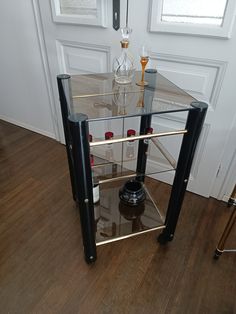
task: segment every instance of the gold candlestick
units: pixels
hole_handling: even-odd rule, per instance
[[[136,84],[140,86],[144,86],[149,84],[145,81],[144,80],[144,74],[146,66],[149,60],[149,58],[147,50],[145,46],[142,46],[140,50],[140,61],[142,70],[141,81],[137,82]]]

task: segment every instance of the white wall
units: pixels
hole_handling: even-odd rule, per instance
[[[19,0],[9,0],[0,2],[0,37],[1,41],[0,58],[1,79],[0,80],[0,118],[54,138],[55,134],[53,127],[52,116],[50,108],[50,100],[45,79],[43,64],[40,52],[40,48],[35,21],[34,13],[31,0],[17,1]]]

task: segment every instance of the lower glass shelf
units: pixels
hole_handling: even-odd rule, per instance
[[[94,206],[96,229],[96,246],[130,237],[143,233],[159,229],[165,228],[164,223],[164,217],[157,207],[148,190],[148,183],[143,185],[146,193],[146,198],[139,206],[128,206],[121,202],[119,196],[119,191],[123,186],[127,180],[122,179],[114,182],[100,184],[100,202]]]

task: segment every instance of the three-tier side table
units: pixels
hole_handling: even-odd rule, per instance
[[[164,244],[173,239],[189,177],[197,142],[199,138],[207,110],[207,104],[198,101],[153,69],[149,69],[144,73],[148,86],[137,86],[135,82],[139,80],[140,73],[136,73],[132,84],[122,85],[116,84],[112,73],[79,75],[72,75],[62,74],[57,77],[65,139],[71,182],[73,199],[78,205],[80,218],[85,259],[88,264],[95,261],[97,257],[97,246],[103,244],[126,238],[158,229],[162,229],[158,237],[159,243]],[[172,166],[165,171],[173,171],[173,181],[167,207],[164,216],[158,205],[158,197],[149,191],[147,176],[154,176],[159,170],[146,171],[149,161],[149,149],[150,143],[155,143]],[[136,180],[141,183],[146,193],[146,199],[138,206],[124,206],[119,197],[119,193],[127,180]],[[177,116],[182,113],[185,118],[183,128],[163,131],[153,127],[153,123],[158,117]],[[161,143],[161,139],[176,136],[181,137],[178,156],[175,163],[168,152]],[[138,126],[131,139],[126,133],[131,124],[133,118]],[[99,184],[99,201],[94,204],[93,183]],[[134,145],[132,154],[127,157],[125,150],[128,145]],[[105,139],[101,134],[105,131],[109,131],[113,136]]]

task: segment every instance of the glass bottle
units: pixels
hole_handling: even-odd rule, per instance
[[[120,56],[115,58],[113,62],[113,68],[115,79],[115,81],[119,84],[127,84],[131,83],[133,78],[135,69],[134,66],[134,60],[130,53],[128,49],[129,45],[129,36],[132,31],[130,27],[124,27],[126,28],[121,28],[122,38],[121,42],[120,40],[121,46],[121,54]]]
[[[95,232],[97,232],[98,228],[99,221],[101,217],[101,208],[99,203],[95,203],[97,204],[94,204],[94,212],[95,228]]]
[[[98,178],[95,174],[93,168],[92,171],[92,175],[93,191],[93,200],[94,204],[98,203],[100,199],[99,183]],[[91,167],[95,166],[94,165],[94,156],[91,152],[90,155],[90,159]],[[89,141],[92,142],[93,138],[91,134],[89,134]]]
[[[93,183],[93,200],[94,204],[98,203],[100,199],[100,191],[98,179],[94,174],[94,172],[92,177]]]
[[[145,138],[144,143],[147,144],[146,154],[149,155],[150,153],[150,141],[151,143],[150,139],[146,139]],[[149,127],[147,128],[145,133],[148,134],[152,134],[153,132],[153,128]]]
[[[114,159],[113,148],[113,144],[107,144],[106,147],[105,155],[107,160],[109,161],[113,161]],[[109,140],[113,138],[114,134],[113,132],[109,131],[105,133],[105,140]]]
[[[94,166],[94,155],[92,153],[92,149],[90,146],[90,160],[91,166]],[[92,142],[93,138],[91,134],[89,134],[89,142]]]
[[[129,159],[134,157],[134,147],[135,145],[134,140],[129,140],[127,143],[126,157],[129,158]],[[127,137],[131,137],[136,135],[136,131],[132,129],[128,129],[127,132]]]

